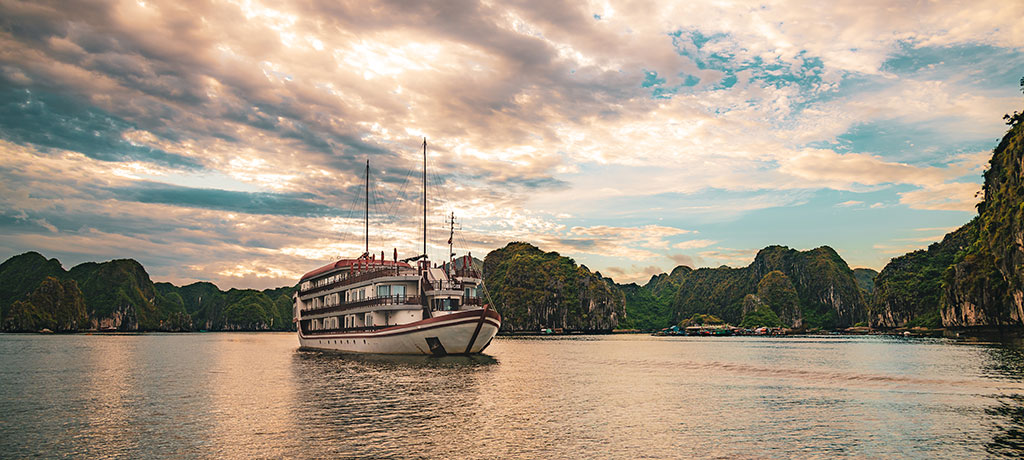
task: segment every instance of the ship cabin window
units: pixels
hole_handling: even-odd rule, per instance
[[[466,287],[465,290],[465,297],[468,298],[476,298],[477,296],[477,288],[475,287]]]
[[[459,304],[458,299],[451,299],[448,298],[444,299],[434,299],[433,302],[434,309],[440,311],[449,311],[458,310]]]
[[[390,296],[391,292],[391,286],[389,285],[378,285],[377,288],[377,297],[379,298],[386,297]]]
[[[372,313],[366,313],[364,316],[364,322],[365,326],[372,326],[374,325]]]
[[[393,285],[395,286],[391,286],[391,294],[397,297],[405,296],[406,291],[406,287],[403,285]]]

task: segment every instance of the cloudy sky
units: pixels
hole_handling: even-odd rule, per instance
[[[0,258],[35,250],[70,265],[130,256],[142,262],[155,280],[182,283],[208,279],[223,288],[292,285],[301,274],[334,258],[362,253],[363,169],[371,161],[371,250],[410,256],[420,252],[421,139],[429,139],[431,255],[445,257],[445,215],[454,211],[461,228],[455,247],[480,257],[510,241],[525,241],[562,253],[621,282],[640,281],[676,266],[744,266],[767,244],[805,249],[830,244],[853,266],[880,269],[892,257],[925,246],[971,218],[986,161],[1005,129],[1001,116],[1024,107],[1018,84],[1024,70],[1024,1],[767,1],[569,2],[169,1],[2,1],[0,5]]]

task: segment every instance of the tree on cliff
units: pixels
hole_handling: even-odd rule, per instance
[[[1020,123],[1022,115],[1015,112],[1013,117],[1007,116],[1011,127],[995,149],[984,176],[981,202],[977,204],[978,214],[973,220],[923,251],[917,251],[892,259],[875,280],[875,298],[870,316],[873,326],[895,327],[920,325],[954,327],[999,326],[1024,326],[1024,123]]]
[[[806,251],[800,251],[782,246],[769,246],[759,251],[749,266],[741,268],[722,267],[693,269],[681,277],[673,303],[675,318],[680,320],[699,313],[716,315],[733,324],[740,322],[745,314],[753,310],[744,307],[746,295],[761,291],[777,305],[778,316],[785,316],[787,325],[796,326],[801,324],[814,328],[830,328],[848,326],[864,320],[865,314],[864,298],[851,269],[832,248],[825,246]],[[767,275],[768,279],[763,289],[758,287]],[[796,302],[793,301],[792,293],[796,293]]]
[[[758,284],[757,295],[776,315],[781,324],[790,327],[798,327],[802,325],[802,318],[798,294],[790,279],[782,271],[774,270],[765,275]]]
[[[15,332],[38,331],[46,329],[56,332],[73,332],[87,327],[88,317],[86,313],[85,300],[75,280],[60,280],[54,277],[46,277],[35,290],[26,299],[15,301],[10,308],[7,316],[4,321],[4,330]]]
[[[181,288],[168,283],[153,283],[144,267],[133,259],[122,259],[99,263],[87,262],[66,271],[56,259],[47,259],[34,251],[11,257],[0,265],[0,324],[2,330],[35,331],[46,329],[57,331],[70,331],[100,328],[147,331],[188,331],[198,329],[260,329],[293,330],[291,297],[295,286],[258,291],[236,290],[226,293],[210,283],[195,283]],[[85,315],[78,315],[78,306],[82,307]]]
[[[502,248],[492,251],[485,257],[484,264],[485,285],[495,308],[503,316],[502,329],[509,331],[536,330],[542,327],[592,331],[614,329],[625,314],[623,293],[610,281],[582,266],[577,266],[574,261],[555,252],[544,252],[529,243],[513,242]]]

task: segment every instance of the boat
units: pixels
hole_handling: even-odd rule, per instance
[[[359,353],[428,355],[475,354],[485,350],[501,326],[501,316],[484,301],[485,293],[482,274],[473,264],[471,254],[456,258],[451,244],[454,233],[454,213],[450,221],[449,256],[446,263],[435,264],[427,257],[426,142],[424,138],[423,147],[423,253],[400,261],[396,248],[391,259],[386,261],[384,252],[371,254],[369,250],[369,160],[366,169],[367,198],[365,231],[366,237],[365,252],[359,257],[334,261],[307,273],[300,278],[298,291],[293,295],[293,312],[301,349]]]

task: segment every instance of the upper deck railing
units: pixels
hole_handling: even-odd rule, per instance
[[[299,296],[303,296],[315,294],[328,291],[344,286],[353,284],[381,277],[390,276],[397,276],[402,274],[402,272],[393,267],[388,267],[382,268],[378,267],[372,269],[354,273],[349,272],[342,275],[338,275],[342,278],[334,282],[322,286],[314,287],[304,291],[299,291]]]
[[[303,316],[310,316],[320,314],[338,312],[354,309],[367,306],[388,305],[417,305],[421,304],[420,296],[416,295],[391,295],[371,298],[358,301],[353,301],[331,306],[304,310],[301,312]]]

